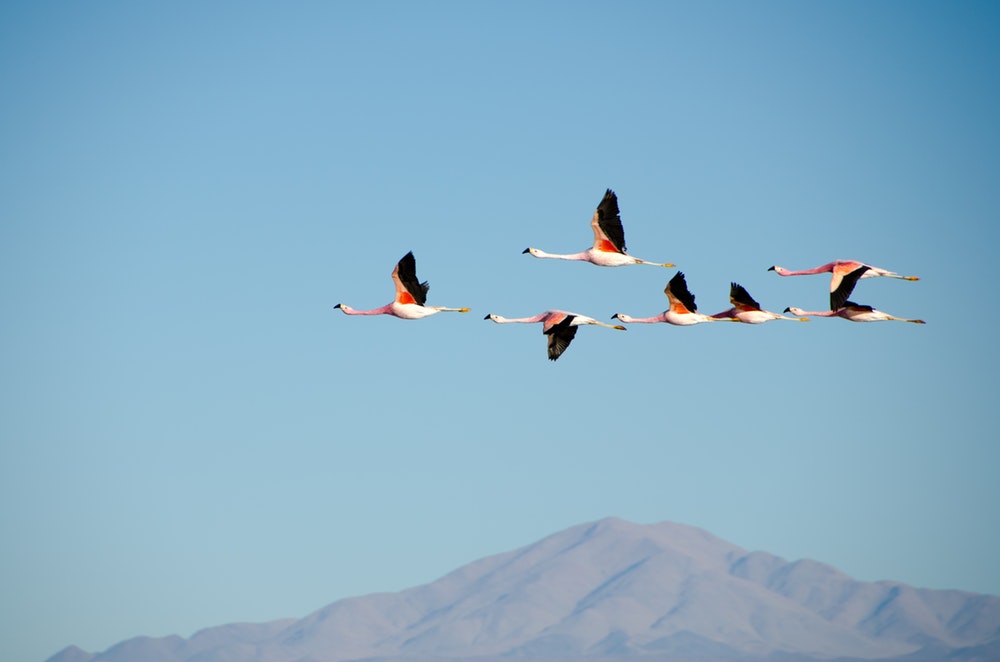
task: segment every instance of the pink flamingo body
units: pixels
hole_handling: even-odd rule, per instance
[[[711,316],[718,319],[731,318],[743,323],[752,324],[758,324],[773,320],[780,319],[794,321],[810,321],[805,317],[793,318],[762,309],[757,301],[753,299],[746,289],[737,283],[731,283],[730,300],[733,307]]]
[[[389,315],[408,320],[424,318],[442,312],[469,312],[469,308],[451,308],[439,306],[425,306],[426,296],[429,286],[428,282],[420,283],[416,276],[415,259],[412,252],[408,252],[397,264],[392,273],[392,279],[395,285],[396,294],[393,301],[379,308],[368,310],[357,310],[339,302],[335,307],[341,309],[344,314],[351,315]]]
[[[798,316],[809,317],[839,317],[854,322],[896,321],[924,324],[924,320],[899,318],[878,310],[869,305],[858,304],[848,300],[858,280],[860,280],[871,267],[862,264],[860,267],[843,276],[837,290],[831,293],[831,302],[843,302],[831,306],[831,310],[825,311],[806,311],[796,307],[789,307],[784,310]]]
[[[584,325],[596,325],[619,330],[625,330],[624,326],[607,324],[588,317],[569,312],[557,310],[549,310],[534,316],[522,318],[507,318],[494,314],[487,314],[483,319],[489,319],[499,324],[512,323],[543,323],[542,333],[548,336],[547,350],[549,359],[555,361],[566,349],[575,336],[578,327]]]
[[[538,258],[548,258],[575,261],[585,261],[599,266],[614,267],[635,264],[647,264],[656,266],[673,267],[672,263],[654,263],[627,255],[623,230],[616,195],[611,189],[607,189],[604,197],[592,216],[591,225],[594,235],[593,246],[582,252],[571,254],[552,254],[533,247],[526,248],[523,252]]]
[[[698,313],[694,295],[688,289],[683,272],[678,272],[667,284],[664,290],[670,304],[669,308],[660,314],[652,317],[636,318],[617,312],[612,318],[617,319],[624,323],[666,323],[681,326],[687,326],[705,322],[728,321],[738,321],[734,318],[728,317],[716,317]]]

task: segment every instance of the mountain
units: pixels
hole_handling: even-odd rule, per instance
[[[808,560],[791,562],[763,552],[749,552],[699,529],[672,523],[641,525],[611,518],[561,531],[526,547],[475,561],[431,583],[397,593],[341,599],[301,619],[258,624],[234,624],[202,630],[191,637],[134,638],[95,655],[70,646],[47,662],[337,662],[348,660],[415,662],[456,659],[486,662],[514,657],[553,662],[572,659],[698,662],[869,660],[985,662],[1000,660],[1000,598],[959,591],[917,589],[897,582],[858,582],[828,565]]]

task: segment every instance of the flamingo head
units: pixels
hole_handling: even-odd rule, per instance
[[[339,303],[334,306],[334,309],[340,309],[344,312],[347,313],[351,310],[350,307],[344,304],[340,303]]]
[[[531,247],[529,247],[523,250],[521,254],[530,254],[533,256],[538,257],[539,249]]]
[[[786,268],[779,266],[776,265],[769,267],[768,271],[775,271],[779,275],[784,276],[788,275],[788,271]]]
[[[623,322],[628,322],[631,320],[630,316],[620,313],[615,313],[610,319],[617,319]]]
[[[800,308],[794,307],[788,307],[783,311],[786,313],[791,313],[796,316],[800,316],[800,317],[804,314],[804,310]]]
[[[498,317],[496,314],[491,313],[486,315],[483,319],[486,320],[492,320],[496,322]]]

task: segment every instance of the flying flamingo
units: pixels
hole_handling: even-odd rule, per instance
[[[396,291],[394,300],[384,306],[371,310],[356,310],[340,302],[333,308],[340,308],[345,315],[378,315],[385,314],[404,319],[419,319],[442,312],[469,312],[470,308],[452,308],[437,306],[425,306],[426,296],[429,289],[429,282],[420,283],[416,275],[415,259],[411,251],[401,258],[392,272],[392,277]]]
[[[549,310],[537,315],[525,318],[507,318],[494,314],[487,314],[483,319],[490,319],[498,324],[513,323],[543,323],[543,334],[548,335],[548,358],[554,362],[565,351],[575,336],[578,327],[582,325],[596,325],[619,330],[626,330],[624,326],[607,324],[588,317],[568,312],[556,310]]]
[[[856,322],[899,321],[920,324],[925,324],[924,320],[899,318],[878,310],[869,305],[858,304],[848,300],[858,280],[864,276],[869,267],[863,265],[857,269],[844,276],[836,292],[831,294],[831,300],[835,299],[844,301],[841,305],[835,306],[828,311],[805,311],[796,307],[789,307],[784,310],[798,316],[833,317],[840,317],[849,321]]]
[[[760,305],[748,292],[743,286],[731,282],[730,300],[734,307],[711,316],[718,319],[732,318],[740,322],[751,324],[758,324],[777,319],[806,322],[810,320],[806,317],[793,318],[761,309]]]
[[[776,265],[769,268],[768,270],[774,271],[781,276],[809,275],[830,272],[832,275],[830,284],[831,300],[831,309],[836,309],[842,306],[847,298],[835,299],[833,294],[839,287],[844,276],[863,266],[868,268],[860,278],[887,277],[913,281],[920,280],[915,276],[906,276],[857,261],[845,260],[837,260],[812,269],[793,271]]]
[[[844,306],[836,310],[826,311],[805,311],[796,307],[789,307],[784,310],[798,316],[833,317],[840,317],[853,322],[899,321],[920,324],[925,324],[925,320],[899,318],[878,310],[869,305],[857,304],[848,300]]]
[[[611,318],[618,319],[624,323],[658,323],[663,322],[681,326],[697,324],[704,322],[727,321],[739,321],[730,317],[721,318],[705,315],[697,312],[694,295],[688,290],[684,274],[679,271],[668,282],[664,292],[668,298],[670,306],[667,310],[656,316],[645,318],[635,318],[618,312]]]
[[[616,194],[610,189],[608,189],[596,210],[591,221],[594,237],[593,247],[579,253],[571,254],[551,254],[532,247],[526,248],[523,252],[538,258],[549,258],[578,261],[587,261],[599,266],[614,267],[635,264],[647,264],[656,266],[673,267],[673,263],[656,263],[643,260],[627,255],[623,227],[620,217]]]

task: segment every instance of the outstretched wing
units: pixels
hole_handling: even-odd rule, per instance
[[[400,259],[392,273],[392,278],[395,284],[396,290],[395,302],[402,304],[415,304],[423,306],[426,300],[426,296],[429,289],[429,282],[420,283],[417,278],[416,273],[415,260],[412,251]]]
[[[594,234],[594,249],[609,252],[614,252],[623,254],[626,252],[624,232],[619,213],[619,209],[616,195],[611,189],[607,189],[604,197],[594,213],[591,224]]]
[[[830,288],[831,294],[837,290],[841,285],[845,277],[855,270],[866,265],[870,270],[871,267],[861,262],[849,260],[838,260],[823,266],[828,268],[831,273]]]
[[[752,297],[745,288],[737,283],[731,282],[730,301],[734,307],[741,311],[761,311],[760,304],[755,300]]]
[[[863,265],[843,276],[838,286],[830,295],[830,309],[836,311],[845,306],[855,287],[858,281],[870,267]]]
[[[569,315],[556,324],[543,331],[548,337],[548,359],[555,361],[565,351],[575,336],[578,329],[576,326],[570,326],[575,316]]]
[[[681,313],[696,312],[697,308],[694,295],[688,290],[685,278],[683,272],[678,271],[669,281],[664,291],[670,302],[671,308],[674,312]]]

